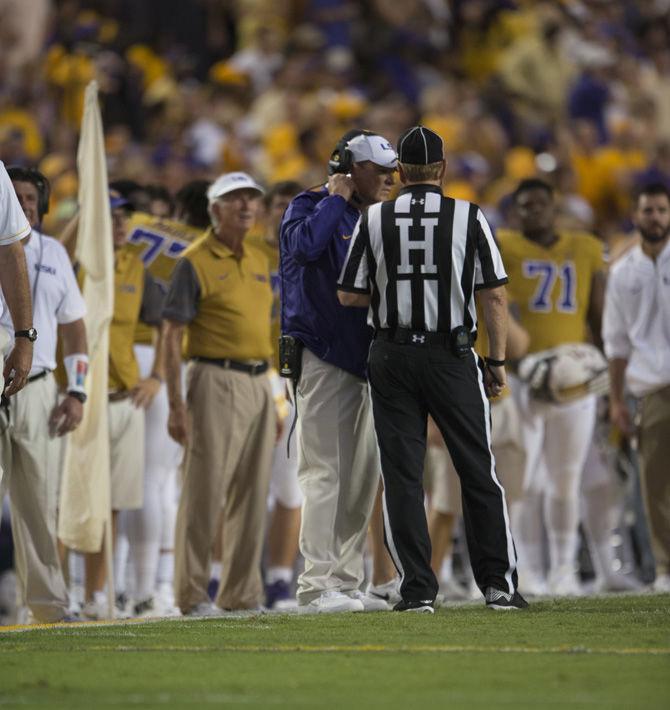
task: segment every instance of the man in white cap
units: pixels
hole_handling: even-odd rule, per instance
[[[204,240],[189,248],[174,270],[163,313],[168,395],[170,410],[168,425],[170,436],[186,447],[182,492],[178,510],[175,546],[175,598],[183,614],[190,616],[217,616],[225,610],[259,609],[265,596],[260,568],[267,497],[276,429],[275,405],[267,372],[273,350],[270,337],[271,309],[273,300],[267,255],[243,242],[255,221],[263,189],[246,173],[235,172],[221,175],[207,191],[212,228]],[[224,530],[223,571],[215,604],[211,604],[207,592],[212,544],[221,531],[217,526],[222,505]],[[187,334],[188,388],[186,403],[181,391],[182,339]]]
[[[368,611],[389,609],[386,601],[363,594],[360,589],[364,577],[363,555],[366,533],[381,472],[373,432],[366,378],[366,362],[372,331],[366,323],[366,308],[342,308],[336,297],[337,281],[354,229],[362,211],[374,203],[388,198],[394,182],[397,155],[385,137],[354,129],[341,137],[330,159],[328,184],[322,189],[303,192],[292,201],[283,218],[280,234],[282,309],[282,345],[279,352],[283,375],[293,379],[298,417],[298,478],[304,497],[299,547],[305,559],[305,570],[299,579],[297,598],[301,609],[312,612]]]

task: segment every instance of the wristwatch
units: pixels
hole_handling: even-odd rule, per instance
[[[87,398],[87,394],[79,391],[73,390],[67,391],[67,395],[76,399],[83,404],[84,403],[86,402]]]
[[[29,341],[34,342],[37,340],[37,330],[33,327],[26,330],[17,330],[14,334],[15,338],[24,337],[28,339]]]

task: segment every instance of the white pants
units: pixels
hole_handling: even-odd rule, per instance
[[[594,434],[596,410],[596,396],[590,395],[569,403],[561,404],[547,403],[531,399],[527,385],[520,385],[517,391],[522,419],[522,427],[527,457],[526,470],[524,478],[524,497],[514,514],[518,521],[519,558],[523,566],[540,575],[540,522],[534,522],[540,514],[541,495],[544,494],[544,523],[549,544],[549,556],[550,578],[560,576],[567,569],[574,568],[578,541],[580,491],[583,469]]]
[[[287,509],[299,508],[302,504],[303,498],[298,481],[298,461],[295,431],[291,441],[290,456],[287,456],[287,443],[289,434],[294,417],[295,408],[289,404],[289,413],[284,422],[282,435],[274,448],[270,486],[270,493],[269,508],[278,502]]]
[[[173,548],[176,513],[176,504],[174,491],[178,467],[183,456],[183,448],[170,437],[167,430],[169,408],[166,385],[161,386],[151,405],[144,413],[144,449],[143,504],[140,509],[129,511],[126,520],[130,553],[135,574],[135,595],[137,599],[144,599],[152,595],[155,587],[161,546],[167,549]],[[134,349],[140,372],[140,378],[146,378],[151,374],[155,353],[154,347],[147,345],[135,345]]]
[[[508,503],[513,503],[521,497],[524,477],[526,460],[521,429],[521,424],[517,406],[512,397],[508,396],[500,400],[491,400],[491,417],[492,421],[491,444],[496,462],[496,471],[503,486]],[[446,514],[462,515],[460,482],[449,453],[446,447],[429,446],[427,450],[426,465],[426,474],[431,483],[431,507],[441,513]]]
[[[68,595],[61,568],[57,545],[57,514],[59,479],[60,447],[61,441],[50,436],[48,426],[49,416],[57,401],[57,389],[52,373],[43,378],[27,384],[25,388],[11,398],[9,426],[5,429],[1,442],[4,479],[0,488],[8,487],[11,506],[11,518],[15,549],[15,564],[19,585],[20,603],[28,606],[37,621],[48,622],[59,620],[67,613]],[[4,412],[0,417],[6,423]]]
[[[380,467],[373,427],[367,382],[325,362],[306,349],[303,353],[302,374],[297,388],[298,424],[298,479],[304,496],[300,537],[300,549],[305,561],[305,571],[299,576],[297,597],[299,604],[307,604],[326,590],[351,591],[359,588],[364,578],[363,554],[369,520],[380,478]]]

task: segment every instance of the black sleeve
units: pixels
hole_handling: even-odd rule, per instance
[[[182,323],[190,323],[196,316],[201,291],[199,282],[192,263],[187,259],[182,258],[178,262],[173,272],[162,313],[163,318]]]
[[[144,278],[144,284],[142,301],[140,313],[140,320],[150,326],[159,326],[160,324],[165,297],[165,293],[161,286],[148,271],[145,271]]]

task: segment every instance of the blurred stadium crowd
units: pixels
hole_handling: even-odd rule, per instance
[[[98,80],[110,181],[136,209],[160,216],[182,217],[178,210],[220,173],[244,170],[265,186],[291,181],[304,186],[324,184],[326,164],[337,140],[349,128],[363,126],[395,143],[407,126],[420,122],[444,137],[449,161],[444,194],[479,203],[493,227],[515,227],[512,193],[522,179],[539,176],[557,190],[558,227],[596,234],[612,254],[629,241],[632,191],[644,183],[663,183],[670,188],[670,0],[567,0],[544,2],[501,0],[215,0],[98,0],[0,0],[0,158],[6,165],[35,166],[51,181],[51,207],[44,220],[44,233],[59,235],[77,212],[77,145],[85,88],[91,79]],[[617,537],[617,571],[650,582],[654,574],[645,531],[640,528],[631,538]],[[626,511],[643,519],[632,456],[618,459],[619,485],[628,480]],[[584,576],[593,575],[593,563],[582,558]],[[466,595],[467,591],[455,584],[444,593]],[[455,560],[466,554],[460,541]]]
[[[4,0],[0,64],[0,156],[6,164],[37,165],[52,182],[54,205],[45,228],[52,233],[74,212],[76,195],[75,149],[85,84],[92,78],[99,80],[111,177],[163,185],[172,195],[189,179],[244,169],[267,184],[292,179],[309,186],[322,180],[324,162],[338,137],[352,125],[363,125],[395,141],[405,126],[420,121],[443,135],[451,155],[446,192],[481,203],[494,224],[503,222],[510,188],[522,178],[540,174],[561,192],[564,223],[592,230],[608,242],[629,228],[630,187],[649,177],[670,181],[670,6],[665,0],[528,2],[500,0],[410,0],[406,2],[339,0],[158,1]]]

